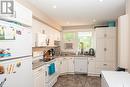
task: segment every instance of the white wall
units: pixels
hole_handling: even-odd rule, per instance
[[[48,26],[48,25],[42,23],[34,19],[32,21],[32,28],[33,36],[32,34],[33,38],[33,45],[32,43],[33,47],[35,47],[36,37],[36,33],[40,32],[41,33],[42,33],[44,29],[46,35],[47,35],[50,40],[55,39],[60,40],[60,32],[57,30],[53,29],[53,28]]]
[[[60,31],[62,30],[62,27],[49,17],[35,6],[33,5],[29,2],[27,1],[29,0],[15,0],[17,1],[24,6],[31,10],[33,14],[33,18],[34,17],[42,21],[43,21],[50,26]]]
[[[126,0],[126,13],[128,14],[129,20],[129,24],[128,22],[129,28],[129,38],[128,36],[129,40],[129,52],[130,52],[130,0]],[[130,73],[130,53],[129,54],[128,65],[128,70]]]

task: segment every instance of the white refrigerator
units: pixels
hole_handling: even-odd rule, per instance
[[[30,28],[24,27],[17,24],[16,24],[9,22],[0,21],[0,87],[33,87],[32,70],[32,33]]]

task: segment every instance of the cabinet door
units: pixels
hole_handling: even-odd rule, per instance
[[[41,76],[39,75],[38,77],[34,78],[34,87],[44,87],[43,84]]]
[[[105,31],[106,33],[105,28],[97,28],[96,31],[96,38],[104,38],[105,36]]]
[[[88,58],[88,73],[93,74],[95,74],[95,58]]]
[[[105,42],[104,38],[97,38],[96,41],[96,61],[104,61],[105,54],[104,49],[105,51]]]
[[[105,61],[110,62],[116,62],[116,39],[114,38],[107,38],[106,40],[106,44],[105,57]]]
[[[104,62],[97,62],[96,60],[96,74],[101,74],[101,72],[103,69]]]
[[[112,71],[116,69],[116,65],[115,62],[104,62],[103,65],[103,70],[112,70]]]
[[[116,67],[114,66],[116,66],[115,62],[96,62],[96,69],[95,69],[97,74],[101,74],[101,71],[106,70],[112,70],[112,71],[116,69]]]
[[[113,28],[108,29],[110,28],[106,29],[106,38],[116,38],[116,30],[117,29]]]
[[[61,61],[58,57],[56,60],[56,71],[59,77],[60,73],[60,65]]]
[[[61,63],[61,74],[64,73],[66,73],[68,70],[68,62],[66,58],[63,58],[62,62]]]
[[[68,66],[68,72],[73,73],[74,71],[74,58],[69,58],[68,60],[68,64],[69,68]]]
[[[87,73],[87,58],[75,58],[74,66],[75,68],[75,72],[80,73]]]
[[[43,68],[42,67],[35,70],[34,71],[33,75],[34,79],[34,87],[44,87],[44,79]]]

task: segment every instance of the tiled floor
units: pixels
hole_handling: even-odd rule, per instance
[[[84,75],[63,75],[65,76],[61,76],[59,77],[57,83],[52,87],[101,87],[101,78],[97,77],[91,77]]]

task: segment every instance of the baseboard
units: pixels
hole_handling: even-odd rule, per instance
[[[88,73],[88,76],[95,76],[100,77],[100,74],[98,74]]]

